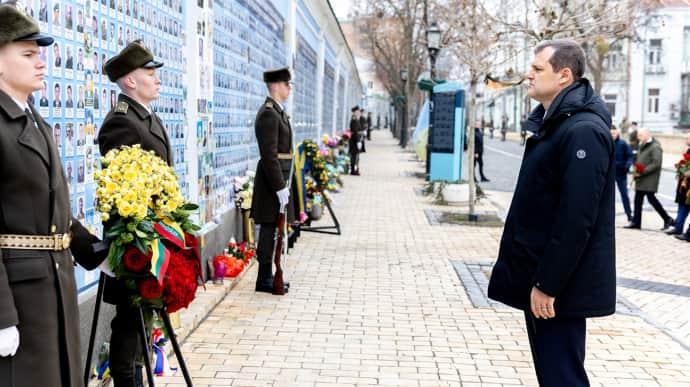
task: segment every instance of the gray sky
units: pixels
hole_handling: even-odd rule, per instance
[[[347,16],[350,10],[352,4],[352,0],[329,0],[339,20],[347,20]]]

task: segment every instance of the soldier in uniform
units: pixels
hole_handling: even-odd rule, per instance
[[[360,110],[358,106],[352,107],[352,115],[351,120],[349,126],[351,134],[349,141],[350,167],[350,175],[359,175],[359,166],[358,166],[360,150],[358,148],[358,144],[361,133],[360,114]]]
[[[169,138],[159,117],[152,111],[150,104],[159,97],[160,83],[156,70],[164,65],[154,60],[153,53],[139,41],[132,41],[121,52],[107,61],[103,69],[111,82],[115,82],[121,90],[116,105],[107,115],[102,125],[98,138],[100,152],[103,156],[109,151],[123,146],[139,144],[145,150],[151,150],[171,166],[173,162]],[[143,353],[138,335],[139,310],[131,306],[127,290],[123,282],[107,277],[104,290],[104,301],[116,305],[116,314],[111,323],[112,331],[110,345],[110,371],[116,387],[131,387],[143,385],[142,365]]]
[[[292,131],[288,116],[283,107],[291,92],[291,74],[288,68],[265,71],[262,78],[267,85],[269,95],[257,114],[255,122],[255,131],[260,153],[260,159],[257,164],[251,213],[256,223],[260,225],[257,250],[259,265],[255,291],[273,293],[273,257],[278,215],[281,210],[287,206],[289,222],[296,218],[294,205],[296,201],[290,201],[291,196],[295,198],[296,184],[291,184],[291,189],[288,188],[288,178],[293,179],[294,175],[290,176],[290,168],[292,161]],[[286,292],[290,284],[285,282]]]
[[[101,242],[71,216],[69,190],[50,126],[27,100],[32,92],[41,89],[47,66],[39,57],[39,48],[53,43],[53,38],[40,33],[38,25],[12,2],[0,5],[0,92],[0,215],[0,384],[11,387],[34,386],[82,387],[82,361],[80,351],[79,311],[74,271],[74,260],[87,269],[95,269],[105,258],[108,248],[93,249]]]

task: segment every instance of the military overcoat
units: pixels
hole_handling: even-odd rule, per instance
[[[73,240],[71,250],[52,251],[36,250],[0,249],[0,329],[17,325],[20,335],[20,345],[14,357],[0,357],[0,385],[9,387],[32,386],[78,387],[83,385],[80,346],[79,312],[72,254],[79,264],[88,269],[96,268],[102,259],[91,254],[91,244],[99,241],[71,216],[68,185],[50,127],[31,106],[30,108],[37,124],[5,93],[0,90],[0,207],[0,234],[45,235],[72,233]]]

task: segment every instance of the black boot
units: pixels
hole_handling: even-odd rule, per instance
[[[274,289],[273,284],[274,278],[272,272],[272,263],[264,264],[260,263],[255,287],[255,291],[260,292],[273,293]],[[289,281],[284,284],[285,288],[285,293],[287,293],[289,288]]]

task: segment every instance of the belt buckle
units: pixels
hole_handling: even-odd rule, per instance
[[[61,241],[62,245],[62,249],[65,250],[69,248],[71,243],[71,237],[69,233],[66,233],[62,235]]]
[[[68,232],[64,234],[53,234],[54,244],[53,248],[56,252],[57,251],[65,250],[69,248],[71,242],[71,238]]]

